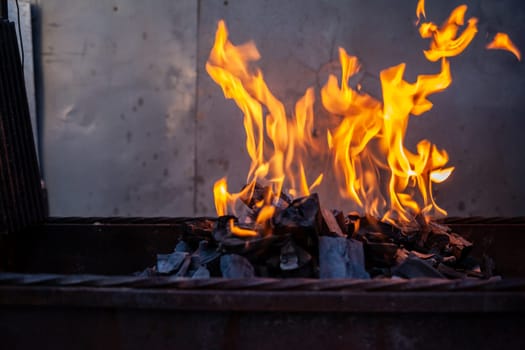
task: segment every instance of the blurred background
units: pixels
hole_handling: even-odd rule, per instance
[[[253,39],[262,56],[259,64],[271,89],[289,110],[309,86],[320,87],[337,64],[339,45],[360,58],[364,71],[361,80],[364,90],[380,99],[379,71],[405,61],[408,65],[405,78],[410,82],[419,74],[435,74],[440,66],[426,61],[422,52],[429,42],[420,38],[415,23],[416,0],[264,0],[123,0],[119,1],[101,0],[34,0],[19,3],[28,92],[31,102],[41,169],[48,192],[51,216],[163,216],[214,215],[212,185],[218,178],[228,176],[231,191],[241,189],[249,166],[241,113],[232,101],[224,99],[221,89],[209,78],[204,68],[214,37],[217,21],[225,18],[234,45]],[[507,51],[486,51],[485,46],[497,32],[506,32],[521,50],[525,50],[525,2],[517,0],[426,0],[427,19],[441,24],[455,7],[463,3],[468,5],[467,18],[478,17],[479,32],[470,47],[461,55],[451,59],[453,84],[447,91],[432,96],[433,110],[421,116],[411,118],[407,135],[407,146],[412,149],[420,139],[426,138],[448,151],[455,171],[447,182],[437,186],[437,202],[453,216],[516,216],[525,214],[525,65]],[[330,206],[345,206],[326,193],[323,200]],[[14,1],[9,1],[11,16],[18,17]]]

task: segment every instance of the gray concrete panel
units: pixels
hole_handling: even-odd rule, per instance
[[[242,124],[242,115],[231,100],[225,100],[220,89],[207,75],[203,68],[213,41],[217,20],[224,18],[229,28],[231,40],[237,45],[253,38],[263,58],[259,62],[271,90],[290,108],[307,87],[324,84],[327,73],[337,67],[337,47],[342,46],[351,54],[359,56],[365,72],[362,77],[364,90],[380,98],[381,92],[377,77],[382,69],[404,62],[408,64],[405,79],[412,82],[418,74],[432,74],[439,71],[439,65],[426,61],[421,51],[428,47],[428,41],[421,39],[414,24],[416,0],[393,1],[383,0],[360,1],[310,0],[301,1],[257,0],[231,1],[203,0],[200,5],[199,22],[198,72],[196,214],[213,214],[212,184],[220,177],[228,175],[231,190],[238,190],[244,182],[249,163],[244,147],[245,137]],[[406,144],[413,149],[420,139],[427,138],[449,152],[451,165],[456,166],[456,170],[447,182],[437,186],[437,200],[451,215],[520,216],[525,212],[525,166],[522,153],[525,148],[524,127],[525,65],[507,52],[485,50],[485,46],[495,33],[500,31],[508,33],[520,49],[525,51],[525,2],[516,0],[489,1],[426,1],[428,18],[440,24],[454,7],[462,3],[468,3],[467,19],[472,16],[479,18],[479,33],[468,50],[451,60],[453,84],[446,92],[432,96],[435,109],[419,117],[411,117]],[[335,199],[333,187],[319,193],[326,205],[345,209],[350,206]]]
[[[39,2],[41,17],[41,42],[44,98],[43,115],[43,162],[52,215],[109,216],[113,215],[174,216],[192,215],[194,194],[194,102],[196,86],[196,48],[197,2],[192,0],[120,1],[47,0]]]

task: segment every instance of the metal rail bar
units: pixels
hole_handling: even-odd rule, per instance
[[[262,291],[277,291],[286,292],[291,290],[312,292],[329,291],[362,292],[420,292],[427,291],[442,292],[475,291],[484,292],[489,291],[494,292],[525,291],[525,279],[503,279],[496,277],[484,280],[478,279],[468,279],[452,280],[429,278],[401,279],[374,279],[370,280],[348,279],[318,279],[296,278],[284,279],[262,278],[238,279],[213,278],[205,279],[193,279],[170,276],[143,277],[135,276],[76,275],[44,274],[0,273],[0,286],[16,286],[20,287],[41,286],[69,288],[75,287],[108,288],[159,289],[182,290],[239,290]]]

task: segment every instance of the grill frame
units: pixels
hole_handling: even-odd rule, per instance
[[[203,227],[195,222],[214,220],[209,218],[51,218],[44,223],[30,227],[10,237],[10,265],[18,274],[0,274],[0,335],[5,345],[19,348],[52,347],[89,349],[103,346],[130,349],[175,347],[201,349],[289,349],[292,345],[304,348],[411,349],[475,348],[492,349],[500,346],[503,338],[507,349],[524,349],[525,343],[522,332],[525,321],[525,276],[523,263],[499,266],[500,272],[517,278],[454,281],[425,279],[401,280],[378,280],[246,279],[233,280],[223,279],[196,280],[167,277],[150,278],[116,275],[85,275],[110,266],[116,274],[121,269],[133,270],[134,266],[154,260],[156,253],[173,249],[176,240],[185,234],[198,234]],[[525,241],[525,226],[521,218],[484,220],[468,218],[463,222],[457,218],[451,226],[454,230],[472,239],[476,248],[473,254],[489,254],[499,263],[513,262],[504,256],[520,253],[520,247]],[[40,274],[46,270],[62,274]]]
[[[506,279],[448,281],[427,279],[398,280],[224,279],[195,280],[122,276],[154,264],[156,254],[170,252],[180,237],[210,229],[214,218],[48,218],[41,186],[14,27],[12,23],[0,19],[0,338],[5,348],[140,348],[187,347],[209,349],[264,348],[287,349],[295,345],[304,348],[331,348],[352,347],[360,349],[384,348],[395,349],[492,348],[499,346],[504,335],[506,348],[525,349],[522,332],[525,321],[525,261],[520,259],[521,247],[525,246],[525,218],[452,218],[446,221],[454,230],[474,242],[474,255],[488,254],[499,264],[498,270]]]

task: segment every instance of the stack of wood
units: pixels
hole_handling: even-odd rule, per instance
[[[390,224],[371,217],[362,217],[320,207],[317,193],[292,200],[284,195],[272,199],[275,209],[272,218],[263,224],[255,224],[260,208],[255,204],[268,194],[269,189],[256,185],[253,197],[241,204],[238,216],[222,216],[216,220],[212,230],[186,234],[171,254],[158,255],[157,266],[142,272],[149,274],[169,274],[183,277],[204,278],[210,277],[245,278],[258,276],[283,278],[290,277],[347,278],[385,278],[396,277],[405,278],[426,277],[449,278],[491,278],[493,263],[477,263],[469,254],[473,247],[472,243],[454,232],[447,226],[416,216],[412,222],[401,224]]]

